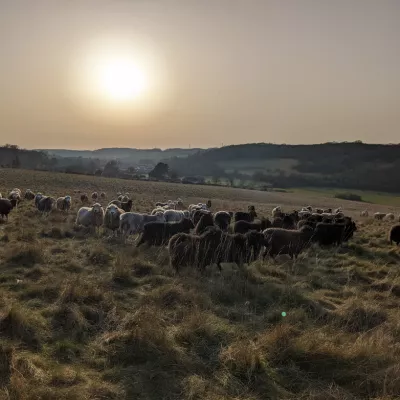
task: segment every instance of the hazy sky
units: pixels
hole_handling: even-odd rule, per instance
[[[0,0],[0,144],[10,143],[29,148],[63,148],[90,149],[104,147],[204,147],[251,142],[306,143],[333,141],[400,142],[400,1],[388,0],[108,0]],[[115,103],[96,92],[94,75],[87,60],[104,57],[103,52],[111,58],[129,53],[145,64],[149,90],[129,104]]]

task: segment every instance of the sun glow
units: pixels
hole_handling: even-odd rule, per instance
[[[171,80],[161,51],[150,42],[127,35],[123,40],[120,36],[100,36],[92,40],[82,43],[71,58],[70,77],[70,85],[67,91],[72,103],[84,118],[101,120],[108,124],[119,125],[139,125],[151,120],[169,107],[171,96]]]
[[[127,58],[112,58],[104,60],[99,60],[98,66],[95,66],[95,79],[102,95],[113,101],[119,102],[123,102],[136,99],[146,91],[147,85],[147,77],[144,71],[139,68],[134,62],[134,61]]]

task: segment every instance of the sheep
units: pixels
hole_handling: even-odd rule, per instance
[[[143,228],[143,232],[137,244],[137,247],[145,243],[149,245],[155,246],[159,246],[166,245],[172,236],[178,233],[189,233],[190,229],[194,228],[193,222],[189,218],[185,218],[178,222],[149,222],[145,224]]]
[[[313,220],[310,219],[306,220],[300,220],[297,224],[297,230],[301,229],[303,226],[307,225],[313,228],[313,230],[316,226],[316,222]]]
[[[210,265],[217,261],[217,250],[221,242],[222,231],[215,227],[213,228],[208,228],[203,234],[199,236],[191,234],[181,233],[176,234],[169,240],[168,249],[170,260],[170,265],[177,273],[181,267],[185,266],[196,267],[201,270],[204,270],[207,265]]]
[[[278,228],[272,228],[266,229],[263,233],[267,242],[266,249],[264,253],[264,257],[269,256],[275,259],[276,256],[280,254],[288,254],[292,259],[296,259],[301,252],[303,250],[310,245],[314,230],[311,226],[306,225],[298,230],[290,230]]]
[[[271,221],[267,218],[263,218],[259,221],[253,222],[249,222],[241,220],[242,221],[237,221],[234,225],[234,233],[239,233],[243,234],[248,232],[249,231],[253,230],[258,232],[263,231],[268,228],[272,225]]]
[[[50,213],[56,201],[53,197],[48,196],[44,196],[42,197],[41,197],[38,203],[37,208],[39,211],[45,214],[46,214]]]
[[[233,214],[232,212],[230,213],[226,211],[219,211],[214,214],[214,221],[215,225],[219,227],[222,231],[227,231],[229,226],[230,226]]]
[[[258,258],[263,246],[267,245],[267,242],[263,233],[255,231],[250,231],[244,234],[233,234],[223,233],[221,242],[219,247],[217,250],[217,265],[221,271],[221,262],[231,263],[235,263],[239,265],[246,263],[248,264]]]
[[[311,213],[307,210],[306,211],[302,210],[303,211],[298,212],[298,217],[301,219],[306,219],[308,218],[313,214]]]
[[[100,197],[103,199],[107,198],[106,197],[106,193],[105,192],[101,192]]]
[[[211,212],[207,210],[203,209],[199,209],[201,210],[196,210],[192,215],[192,220],[195,226],[200,221],[201,217],[205,214],[211,214]]]
[[[104,227],[112,231],[113,233],[119,229],[120,225],[120,216],[125,213],[125,211],[114,204],[109,204],[106,209],[105,211],[104,218]]]
[[[66,196],[64,197],[59,197],[56,202],[56,206],[58,210],[65,211],[69,211],[71,207],[71,196]]]
[[[24,197],[27,200],[33,200],[35,198],[35,194],[29,189],[28,188],[25,192]]]
[[[242,220],[244,221],[253,222],[254,220],[257,216],[257,214],[254,206],[249,206],[248,208],[248,212],[237,212],[234,214],[234,218],[235,222]]]
[[[127,235],[132,235],[143,232],[143,228],[146,223],[151,222],[164,221],[164,217],[162,214],[154,215],[142,214],[130,212],[126,212],[120,216],[120,229],[126,240]]]
[[[214,219],[212,214],[210,213],[206,213],[202,215],[198,223],[197,223],[195,227],[194,234],[199,235],[203,233],[208,227],[210,227],[214,226]]]
[[[274,218],[281,217],[279,216],[283,213],[282,212],[281,206],[277,206],[272,210],[272,214],[271,212],[273,218]]]
[[[318,223],[315,228],[313,240],[321,245],[340,245],[344,241],[348,241],[353,235],[357,228],[354,222],[349,223],[351,224]]]
[[[194,266],[202,270],[208,265],[216,263],[221,271],[221,262],[233,262],[239,265],[252,262],[258,257],[262,247],[266,244],[265,236],[260,232],[251,231],[244,234],[228,234],[215,227],[209,228],[200,236],[182,233],[173,236],[170,240],[168,247],[171,265],[177,272],[181,266]]]
[[[389,239],[391,246],[393,241],[394,242],[395,242],[397,246],[400,244],[400,224],[398,224],[391,227],[389,234]]]
[[[392,221],[396,218],[395,217],[393,213],[389,213],[385,215],[384,220],[390,220]]]
[[[185,215],[184,211],[178,210],[167,210],[164,212],[164,216],[165,222],[179,222],[186,218]]]
[[[283,219],[279,217],[277,217],[272,220],[272,222],[271,227],[276,228],[282,228],[283,224]]]
[[[37,193],[35,196],[34,201],[35,207],[38,208],[39,201],[43,198],[43,197],[42,193]]]
[[[126,195],[125,195],[121,197],[121,202],[128,202],[129,201],[129,197]]]
[[[383,219],[386,215],[386,213],[376,212],[374,215],[374,219],[380,220],[384,220]]]
[[[295,217],[293,215],[289,215],[287,214],[283,216],[282,221],[282,228],[285,229],[295,229],[296,225]]]
[[[130,198],[127,202],[123,202],[118,200],[114,200],[109,203],[108,205],[112,205],[113,204],[115,205],[126,212],[130,212],[132,210],[133,202]]]
[[[320,208],[316,208],[315,211],[315,213],[320,214],[321,214],[325,211],[324,210]]]
[[[88,203],[89,201],[88,195],[85,193],[83,194],[81,194],[80,198],[82,203]]]
[[[97,192],[93,192],[91,196],[92,200],[94,200],[94,201],[98,199],[98,193]]]
[[[8,220],[8,215],[14,207],[15,205],[8,199],[0,198],[0,216],[4,219]]]
[[[90,207],[81,207],[78,211],[76,221],[76,225],[81,225],[87,227],[92,227],[95,229],[99,229],[103,225],[104,219],[104,209],[99,203],[95,203]]]
[[[13,203],[16,208],[21,200],[22,194],[20,189],[16,188],[14,188],[9,194],[8,199]]]
[[[156,208],[152,210],[151,215],[157,215],[155,214],[160,213],[165,214],[163,213],[167,210],[165,210],[161,207],[156,207]]]
[[[365,211],[361,211],[360,214],[361,217],[368,217],[369,215],[369,214],[368,210],[363,210]]]
[[[332,208],[329,208],[327,209],[322,210],[324,211],[322,212],[327,213],[331,214],[332,212]]]

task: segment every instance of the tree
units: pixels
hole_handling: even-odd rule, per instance
[[[216,185],[220,183],[220,178],[217,176],[212,176],[211,181],[212,179],[212,183]]]
[[[17,153],[15,159],[13,159],[12,164],[12,168],[20,168],[21,165],[20,160],[18,155]]]
[[[178,179],[179,175],[178,174],[175,170],[171,170],[169,173],[170,178],[176,180],[174,179]]]
[[[168,174],[169,172],[169,168],[168,164],[160,162],[159,162],[149,174],[149,177],[159,179],[165,178]]]
[[[102,175],[106,177],[117,177],[119,170],[118,162],[115,160],[110,160],[105,166]]]

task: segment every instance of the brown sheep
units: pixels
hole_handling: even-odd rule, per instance
[[[103,199],[107,198],[106,197],[106,193],[105,192],[101,192],[100,197]]]
[[[97,192],[93,192],[91,196],[92,200],[97,200],[98,198],[98,193]]]
[[[311,244],[311,241],[314,231],[312,227],[305,225],[299,230],[290,230],[275,228],[265,229],[264,234],[267,242],[266,249],[264,253],[264,257],[268,255],[273,258],[280,254],[288,254],[292,259],[296,259],[302,250]]]
[[[81,194],[80,198],[82,203],[88,203],[89,201],[88,195],[85,193],[83,194]]]
[[[35,198],[35,194],[29,189],[27,189],[25,193],[24,198],[27,200],[33,200]]]
[[[234,233],[239,233],[243,234],[248,232],[252,230],[260,232],[268,228],[272,225],[271,221],[267,218],[262,218],[260,221],[252,222],[245,221],[241,220],[236,222],[234,225]]]

